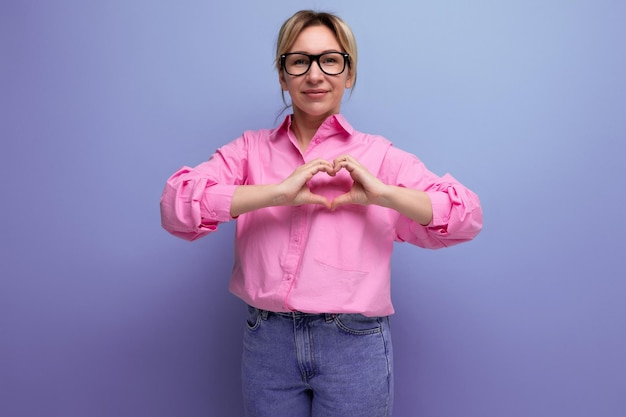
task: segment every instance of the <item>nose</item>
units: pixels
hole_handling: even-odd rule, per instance
[[[324,74],[321,69],[320,65],[319,60],[314,61],[316,62],[312,62],[310,67],[307,73],[306,74],[307,78],[314,81],[323,78]]]

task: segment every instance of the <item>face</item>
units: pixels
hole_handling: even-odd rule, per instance
[[[281,87],[290,94],[296,118],[303,117],[324,119],[333,114],[339,113],[344,90],[352,86],[352,79],[348,65],[342,74],[330,76],[323,73],[316,62],[313,62],[308,72],[300,76],[292,76],[281,70],[279,76]],[[343,52],[333,32],[325,26],[311,26],[302,31],[288,52],[301,52],[309,54],[320,54],[324,52]]]

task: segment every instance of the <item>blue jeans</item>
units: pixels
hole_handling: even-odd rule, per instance
[[[390,417],[393,402],[392,349],[388,317],[368,317],[358,314],[332,314],[274,313],[250,307],[243,339],[242,381],[245,411],[247,417]]]

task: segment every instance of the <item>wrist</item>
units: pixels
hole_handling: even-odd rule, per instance
[[[289,200],[288,195],[285,188],[282,184],[272,184],[267,186],[266,190],[271,206],[283,206],[289,204]]]

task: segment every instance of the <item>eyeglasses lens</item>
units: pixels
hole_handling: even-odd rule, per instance
[[[318,63],[323,72],[329,75],[337,75],[343,72],[345,68],[345,59],[343,55],[335,52],[326,53],[319,56]],[[301,75],[307,72],[311,65],[311,58],[309,55],[301,54],[288,54],[285,58],[285,70],[291,75]]]

